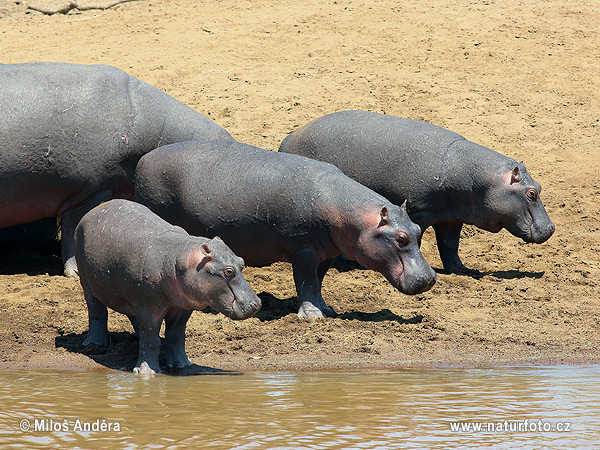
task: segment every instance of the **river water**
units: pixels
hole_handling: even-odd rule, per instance
[[[481,448],[498,449],[600,449],[600,366],[554,366],[549,367],[451,368],[410,368],[406,369],[309,372],[263,372],[185,376],[162,375],[143,377],[121,372],[49,371],[0,371],[0,449],[7,449],[218,449],[414,449]]]

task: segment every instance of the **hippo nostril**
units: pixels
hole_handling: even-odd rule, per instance
[[[252,316],[261,309],[262,304],[259,298],[257,298],[247,302],[240,301],[236,298],[232,305],[232,313],[231,318],[235,320],[239,320],[247,318]]]

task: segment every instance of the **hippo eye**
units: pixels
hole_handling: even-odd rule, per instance
[[[534,202],[537,200],[538,196],[537,192],[535,189],[531,188],[526,191],[526,195],[527,199],[533,202]]]
[[[397,242],[400,247],[403,247],[407,245],[409,241],[409,238],[407,234],[403,232],[399,232],[396,236],[396,238]]]
[[[229,278],[234,276],[233,275],[235,274],[235,269],[232,267],[226,267],[223,271],[225,277]]]

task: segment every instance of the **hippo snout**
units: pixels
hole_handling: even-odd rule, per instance
[[[421,271],[410,276],[404,276],[401,280],[398,289],[405,294],[409,295],[413,295],[428,291],[436,282],[437,276],[434,270],[429,265],[429,268]]]
[[[242,320],[251,317],[259,311],[262,305],[261,299],[252,292],[252,295],[248,295],[240,298],[236,296],[233,303],[231,313],[229,317],[234,320]]]
[[[555,230],[555,225],[551,220],[547,220],[542,224],[537,224],[534,222],[531,227],[531,231],[529,239],[524,237],[525,242],[538,243],[542,243],[548,240],[553,234]]]
[[[415,258],[407,258],[403,263],[402,272],[394,274],[384,275],[393,286],[401,292],[408,295],[414,295],[430,290],[436,282],[437,278],[436,272],[425,260],[422,256]]]

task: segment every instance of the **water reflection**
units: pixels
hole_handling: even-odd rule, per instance
[[[592,448],[600,439],[600,366],[565,366],[561,367],[521,368],[402,369],[385,371],[358,371],[251,373],[237,376],[173,377],[163,375],[145,378],[119,372],[15,371],[0,372],[0,441],[2,448],[31,449],[51,448],[86,449],[99,448],[150,449],[154,448],[279,449],[330,449],[459,448],[529,449],[546,447],[556,449]],[[451,431],[452,424],[516,422],[572,422],[571,432],[525,432]],[[97,425],[91,432],[74,427],[77,421]],[[28,420],[32,428],[27,433],[20,430],[21,420]],[[111,430],[97,430],[103,424],[112,424]]]

